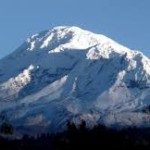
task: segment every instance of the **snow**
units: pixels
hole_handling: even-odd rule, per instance
[[[41,114],[39,114],[37,115],[33,117],[34,116],[27,118],[26,125],[29,126],[35,125],[40,123],[44,120],[44,116]]]
[[[0,111],[4,110],[10,114],[9,119],[17,126],[24,126],[22,127],[39,125],[47,127],[48,125],[52,130],[62,129],[65,125],[66,121],[70,119],[78,123],[83,119],[87,121],[90,124],[98,122],[102,122],[109,126],[130,126],[134,125],[141,126],[149,126],[149,117],[145,112],[140,111],[150,104],[150,60],[140,52],[129,49],[103,35],[97,34],[75,27],[61,26],[34,35],[29,38],[14,52],[0,61]]]
[[[60,79],[47,86],[38,92],[39,93],[32,94],[26,97],[20,101],[21,104],[25,104],[23,103],[28,104],[33,103],[33,102],[38,100],[42,98],[43,97],[47,96],[47,101],[50,101],[56,99],[60,97],[62,92],[62,87],[66,80],[67,80],[67,76],[65,76]]]
[[[17,76],[15,77],[10,78],[7,82],[4,82],[4,83],[0,85],[0,92],[1,90],[0,97],[4,100],[8,100],[6,101],[13,99],[14,99],[18,96],[17,95],[21,89],[23,89],[31,80],[30,72],[35,68],[33,67],[35,66],[31,65],[30,66]]]

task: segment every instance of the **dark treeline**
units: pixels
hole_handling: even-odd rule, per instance
[[[130,128],[122,130],[119,130],[109,129],[104,126],[100,125],[93,127],[95,128],[89,129],[86,127],[86,123],[83,121],[78,127],[73,123],[68,123],[68,124],[67,130],[62,133],[59,133],[55,135],[45,134],[43,134],[35,138],[36,137],[30,137],[26,135],[20,140],[7,140],[1,137],[0,140],[0,150],[76,150],[81,149],[90,150],[111,149],[131,149],[129,148],[136,149],[150,149],[150,129],[144,129]]]

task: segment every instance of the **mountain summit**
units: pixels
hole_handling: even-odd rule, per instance
[[[150,104],[150,60],[140,52],[131,50],[102,35],[83,30],[77,27],[71,27],[61,26],[36,34],[29,38],[14,52],[1,60],[0,61],[0,112],[6,112],[10,121],[18,131],[25,133],[30,133],[53,132],[64,129],[68,120],[72,121],[78,124],[84,119],[90,127],[98,123],[102,123],[108,126],[125,126],[150,126],[150,115],[145,110]]]

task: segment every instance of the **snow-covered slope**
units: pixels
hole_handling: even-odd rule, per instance
[[[150,105],[150,60],[140,52],[131,50],[102,35],[83,30],[77,27],[69,27],[63,26],[61,27],[56,27],[50,30],[34,35],[28,39],[14,52],[0,61],[0,112],[6,112],[11,123],[20,131],[30,133],[34,133],[48,131],[52,132],[60,130],[64,128],[68,120],[78,123],[82,120],[86,120],[89,126],[98,123],[103,123],[109,126],[128,126],[132,125],[141,126],[149,126],[149,114],[142,111],[145,107]]]

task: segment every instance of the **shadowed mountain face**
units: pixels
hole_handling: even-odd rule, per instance
[[[81,120],[85,120],[90,127],[98,123],[103,123],[108,126],[149,126],[149,115],[142,110],[149,105],[150,89],[150,60],[140,52],[131,50],[102,35],[83,30],[77,27],[57,27],[50,30],[34,35],[28,39],[14,52],[0,61],[0,112],[5,111],[9,119],[12,123],[20,132],[37,134],[39,132],[53,132],[64,129],[68,120],[70,120],[78,124]]]

